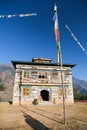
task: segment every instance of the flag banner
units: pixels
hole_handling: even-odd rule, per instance
[[[60,45],[60,41],[59,30],[58,23],[57,10],[57,6],[55,4],[54,8],[54,12],[55,12],[53,19],[54,23],[54,29],[55,37],[57,45],[57,63],[61,63],[61,54],[60,50],[61,52]]]
[[[59,40],[59,35],[58,22],[57,14],[56,11],[53,18],[54,22],[54,29],[56,41],[56,43],[58,43],[60,39]]]
[[[6,18],[19,17],[24,17],[35,16],[38,14],[34,13],[29,13],[31,14],[28,13],[26,14],[19,14],[7,15],[0,15],[0,18]]]

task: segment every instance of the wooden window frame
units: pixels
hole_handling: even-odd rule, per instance
[[[30,88],[27,87],[23,87],[22,93],[23,97],[30,97]],[[25,90],[24,91],[24,89],[25,89]]]
[[[24,70],[24,73],[23,78],[25,79],[29,79],[29,70]]]

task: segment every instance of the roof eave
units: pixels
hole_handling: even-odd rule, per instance
[[[20,61],[12,61],[14,60],[11,61],[15,69],[16,69],[16,65],[18,64],[27,65],[43,65],[46,66],[44,65],[48,66],[46,65],[51,66],[61,66],[61,64],[53,63],[44,63],[32,62]],[[75,64],[62,64],[63,67],[70,67],[72,68],[77,65]]]

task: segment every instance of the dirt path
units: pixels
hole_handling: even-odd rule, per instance
[[[0,103],[0,130],[87,130],[87,103],[75,103],[74,105],[66,106],[67,123],[65,126],[63,123],[63,114],[62,105],[52,106],[19,106],[15,106],[11,105],[8,103]]]

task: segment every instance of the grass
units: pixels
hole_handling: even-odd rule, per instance
[[[64,125],[63,118],[63,112],[62,105],[44,106],[21,106],[23,105],[18,106],[14,106],[10,104],[7,102],[1,102],[0,105],[0,130],[87,130],[87,103],[76,103],[73,105],[67,105],[66,108],[66,125]]]

